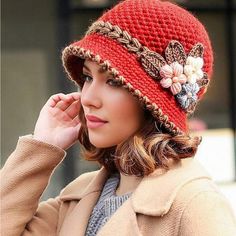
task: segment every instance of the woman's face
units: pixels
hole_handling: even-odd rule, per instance
[[[81,96],[81,102],[84,112],[90,142],[95,146],[99,148],[103,148],[115,146],[126,140],[137,132],[143,124],[144,118],[144,112],[137,99],[133,96],[116,81],[109,72],[103,71],[99,65],[92,61],[86,60],[84,64],[83,71],[84,87],[83,85]]]

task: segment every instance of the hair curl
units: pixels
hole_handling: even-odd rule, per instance
[[[79,116],[82,124],[79,134],[79,140],[82,145],[82,151],[86,160],[91,161],[96,161],[106,168],[110,173],[118,171],[128,175],[134,175],[140,177],[146,176],[153,172],[156,169],[161,167],[169,170],[170,163],[177,162],[182,158],[186,158],[194,156],[201,141],[201,137],[191,137],[186,134],[176,135],[174,136],[170,134],[162,127],[157,123],[149,111],[145,110],[146,120],[145,126],[133,136],[116,146],[107,148],[98,148],[91,144],[88,137],[88,132],[83,109],[81,108]]]

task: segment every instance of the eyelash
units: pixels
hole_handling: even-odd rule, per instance
[[[122,84],[120,81],[116,80],[113,78],[112,79],[108,79],[106,82],[106,84],[107,84],[113,87],[120,87]],[[81,74],[81,78],[83,81],[83,85],[85,82],[89,82],[87,83],[91,82],[92,78],[91,76],[85,74]],[[89,78],[91,79],[88,79]]]
[[[86,79],[88,78],[90,78],[93,79],[88,75],[84,74],[80,74],[82,75],[80,76],[83,82],[83,83],[88,82],[90,82]]]

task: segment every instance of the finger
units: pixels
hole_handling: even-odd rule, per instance
[[[63,111],[64,111],[74,102],[79,100],[80,98],[81,97],[77,94],[69,94],[65,95],[61,98],[63,99],[59,101],[55,106],[56,107]]]
[[[81,93],[79,92],[75,92],[68,94],[68,95],[73,97],[74,99],[75,100],[79,100],[81,96]]]
[[[71,101],[73,100],[70,100],[66,101],[60,101],[53,107],[60,109],[61,111],[65,111],[74,101],[75,100]]]
[[[69,100],[68,99],[65,94],[61,93],[57,94],[55,94],[50,97],[46,104],[47,105],[51,106],[52,107],[53,107],[59,102],[62,100],[67,101],[65,100]]]
[[[54,98],[53,99],[55,105],[53,106],[56,107],[63,111],[67,109],[72,103],[80,99],[80,93],[71,93],[69,94],[60,94]]]
[[[68,115],[70,117],[73,119],[77,116],[78,116],[80,109],[81,105],[80,100],[78,101],[76,101],[71,104],[65,111]]]
[[[76,126],[80,124],[81,124],[81,123],[78,116],[76,116],[73,120],[73,121],[76,125]]]

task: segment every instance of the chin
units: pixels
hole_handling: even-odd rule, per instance
[[[116,143],[114,139],[113,143],[111,139],[104,140],[106,139],[103,138],[90,138],[89,136],[89,140],[91,144],[97,148],[109,148],[117,145],[117,141]]]
[[[102,134],[93,132],[89,131],[91,132],[88,132],[88,137],[91,144],[97,148],[108,148],[116,146],[121,143],[125,140],[127,140],[126,136],[121,136],[114,135],[114,132],[111,136],[111,134],[104,135],[104,133]]]
[[[90,141],[92,145],[96,147],[97,148],[108,148],[114,146],[116,145],[114,145],[102,142],[92,142]]]

